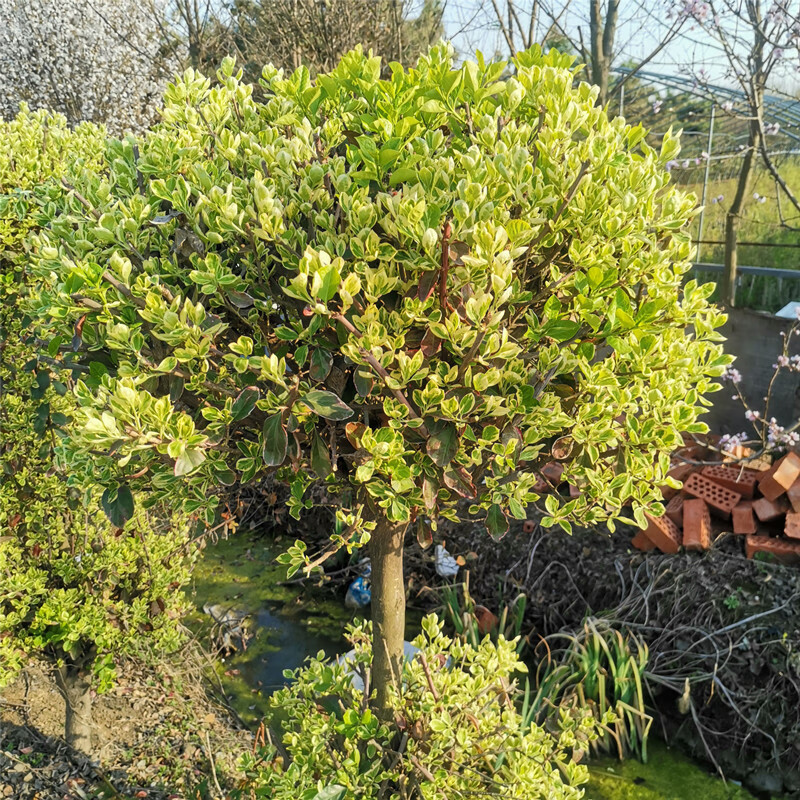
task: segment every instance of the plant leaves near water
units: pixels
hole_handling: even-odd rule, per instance
[[[325,478],[332,473],[333,470],[328,447],[319,435],[315,431],[312,438],[311,461],[312,468],[317,475],[321,478]]]
[[[178,477],[190,474],[206,460],[206,453],[200,448],[187,448],[176,460],[174,467],[174,475]]]
[[[239,394],[233,402],[232,409],[233,420],[238,421],[243,419],[250,415],[255,407],[255,405],[260,396],[260,392],[258,388],[254,387],[245,387]]]
[[[457,432],[454,425],[446,424],[439,431],[430,435],[427,442],[427,453],[437,466],[443,467],[450,463],[457,453],[459,444]]]
[[[332,356],[330,352],[322,348],[316,348],[311,352],[310,367],[310,376],[314,381],[321,382],[327,378],[331,370],[332,364]]]
[[[333,784],[324,788],[317,793],[312,800],[341,800],[344,798],[346,791],[346,787],[337,784]]]
[[[104,512],[112,524],[117,528],[122,528],[132,518],[134,511],[134,499],[131,490],[126,486],[122,486],[117,489],[108,488],[103,493],[101,500],[101,504]]]
[[[309,408],[320,416],[335,421],[349,419],[354,413],[352,409],[347,405],[335,394],[331,392],[319,390],[312,390],[303,397],[301,399]]]
[[[286,457],[288,444],[288,436],[282,413],[278,412],[265,420],[262,431],[262,459],[267,466],[278,466],[283,463]]]
[[[487,530],[494,540],[501,540],[509,530],[509,523],[507,518],[501,507],[497,504],[492,504],[488,510],[486,522]]]

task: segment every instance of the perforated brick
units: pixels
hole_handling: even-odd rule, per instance
[[[786,495],[792,507],[793,511],[800,512],[800,478],[787,490]]]
[[[677,555],[681,541],[681,533],[677,526],[667,517],[654,517],[646,513],[645,515],[648,521],[648,527],[644,531],[644,535],[659,549],[665,553]]]
[[[732,512],[733,532],[736,534],[753,534],[757,532],[757,525],[755,519],[751,502],[743,502],[736,506]]]
[[[789,507],[789,503],[785,496],[781,496],[772,501],[767,498],[759,498],[753,502],[753,510],[760,521],[765,522],[777,519],[788,511]]]
[[[694,473],[687,480],[684,485],[685,492],[706,502],[711,511],[725,518],[729,518],[732,510],[741,500],[741,495],[718,484],[699,473]]]
[[[758,487],[764,497],[773,500],[786,492],[800,476],[800,457],[793,453],[789,453],[779,461],[759,480]]]
[[[718,465],[704,467],[701,474],[718,484],[734,492],[739,493],[744,499],[752,499],[758,478],[758,473],[741,467]]]
[[[800,539],[800,513],[794,512],[787,512],[786,517],[784,531],[785,535],[793,539]]]
[[[748,558],[753,558],[754,555],[759,552],[769,553],[783,563],[791,564],[800,562],[800,542],[794,542],[783,539],[772,538],[767,536],[755,535],[746,536],[745,545],[746,554]]]
[[[683,511],[685,496],[681,493],[671,498],[665,508],[665,514],[676,526],[681,527],[683,524]]]
[[[631,545],[636,548],[644,552],[649,552],[655,549],[655,545],[645,534],[641,529],[631,540]]]
[[[687,499],[684,504],[683,546],[688,550],[708,550],[711,545],[711,521],[708,507],[702,499]]]

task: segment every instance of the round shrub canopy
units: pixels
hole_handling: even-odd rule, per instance
[[[670,451],[680,444],[680,431],[703,432],[697,411],[728,361],[716,343],[724,317],[706,302],[712,288],[683,281],[693,251],[685,225],[697,211],[695,198],[672,187],[663,166],[679,152],[678,138],[667,132],[660,153],[646,145],[643,129],[606,116],[591,86],[576,82],[570,56],[533,48],[508,65],[477,60],[454,69],[451,48],[441,44],[409,71],[392,63],[389,78],[380,79],[380,59],[357,49],[313,83],[304,67],[290,75],[265,67],[266,101],[257,103],[230,59],[222,63],[217,86],[190,69],[167,90],[162,123],[140,140],[109,141],[107,169],[82,175],[35,243],[32,267],[42,284],[36,310],[92,369],[76,390],[81,407],[70,443],[71,466],[110,487],[147,487],[151,500],[181,497],[188,510],[202,509],[210,521],[217,511],[216,488],[277,470],[292,483],[292,511],[300,512],[308,484],[322,477],[331,490],[343,490],[339,544],[359,544],[377,512],[394,522],[452,517],[463,497],[496,537],[533,502],[542,505],[548,524],[593,523],[622,516],[626,502],[640,524],[646,508],[658,511]],[[566,481],[581,488],[578,498],[542,494],[541,467],[557,459]],[[307,556],[299,544],[291,557],[297,567]]]

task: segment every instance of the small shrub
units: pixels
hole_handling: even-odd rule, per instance
[[[392,692],[393,721],[384,723],[373,714],[360,691],[354,688],[347,666],[326,661],[322,653],[291,675],[294,683],[276,693],[270,701],[273,718],[282,729],[281,743],[266,746],[242,761],[246,779],[237,796],[295,800],[396,797],[423,797],[430,800],[476,796],[556,800],[582,797],[579,786],[588,780],[588,770],[576,762],[597,736],[596,723],[584,712],[564,713],[546,728],[524,721],[516,706],[516,674],[526,671],[515,652],[515,642],[499,637],[495,643],[488,636],[476,646],[446,637],[438,620],[432,615],[423,620],[423,632],[413,643],[422,650],[403,668],[403,692]],[[371,657],[368,627],[356,625],[348,633],[355,650],[354,662],[358,671],[368,673]]]

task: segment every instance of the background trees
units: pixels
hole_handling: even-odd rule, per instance
[[[0,117],[13,118],[23,100],[33,108],[42,108],[63,113],[71,125],[83,120],[107,124],[111,131],[142,130],[154,121],[167,77],[173,73],[173,63],[162,55],[162,42],[156,22],[147,3],[133,3],[128,0],[0,0]]]

